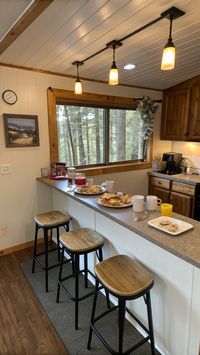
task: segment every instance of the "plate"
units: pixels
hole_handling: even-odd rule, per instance
[[[88,188],[92,188],[92,186],[78,187],[74,190],[75,193],[83,195],[98,195],[103,193],[107,190],[103,187],[98,185],[94,185],[94,186],[98,186],[99,190],[100,188],[99,192],[92,192],[92,189],[89,193],[88,190]],[[85,191],[82,190],[86,189],[85,190]]]
[[[131,202],[123,205],[115,205],[107,204],[104,202],[102,202],[102,200],[103,196],[101,197],[96,199],[97,203],[102,206],[112,208],[124,208],[132,206],[133,202],[132,204],[132,200],[131,198]],[[111,198],[115,200],[116,198],[117,197],[122,196],[124,195],[120,195],[114,194],[113,195],[117,196],[113,198]]]
[[[169,217],[162,216],[149,221],[148,220],[148,225],[171,235],[173,235],[175,236],[187,231],[193,228],[193,225],[189,223],[185,222],[181,220]]]

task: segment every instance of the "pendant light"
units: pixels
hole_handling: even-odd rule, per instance
[[[117,85],[119,84],[118,73],[118,69],[116,65],[115,58],[115,50],[120,46],[122,46],[122,43],[118,41],[114,40],[113,41],[107,44],[107,48],[112,48],[113,50],[113,61],[110,69],[109,76],[109,85]]]
[[[82,85],[81,81],[79,77],[79,66],[84,64],[84,62],[76,61],[71,64],[76,65],[77,69],[77,75],[75,83],[75,88],[74,93],[79,95],[82,94]]]
[[[170,26],[169,35],[168,41],[163,50],[161,66],[161,70],[169,70],[174,69],[175,65],[175,46],[172,40],[172,35],[171,37],[172,31],[172,26],[173,18],[173,14],[171,14],[169,18],[170,22]]]

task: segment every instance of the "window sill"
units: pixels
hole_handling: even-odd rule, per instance
[[[151,168],[151,162],[138,162],[140,163],[121,164],[105,166],[94,167],[88,168],[78,169],[78,171],[83,172],[85,172],[87,176],[92,176],[106,174],[121,172],[126,171],[136,170],[147,169]]]

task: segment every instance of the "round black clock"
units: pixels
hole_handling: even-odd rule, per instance
[[[18,98],[17,99],[17,95],[14,91],[10,90],[5,90],[2,95],[3,100],[7,103],[7,104],[12,105],[16,103]]]

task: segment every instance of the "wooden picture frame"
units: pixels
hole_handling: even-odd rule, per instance
[[[38,120],[38,116],[34,115],[13,114],[9,113],[11,114],[3,114],[4,125],[5,135],[5,139],[6,147],[28,147],[39,146],[39,137]]]

